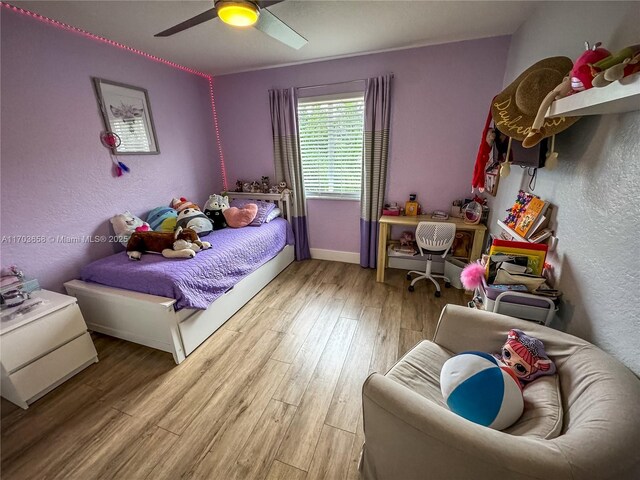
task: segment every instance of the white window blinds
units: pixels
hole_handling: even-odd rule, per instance
[[[306,195],[312,197],[360,198],[361,184],[364,121],[364,94],[352,93],[349,94],[304,98],[298,100],[298,114],[303,180]]]

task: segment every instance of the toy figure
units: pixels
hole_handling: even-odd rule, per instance
[[[269,177],[267,176],[263,176],[262,175],[261,180],[262,193],[269,193]]]
[[[236,184],[235,192],[243,192],[243,182],[242,180],[238,180],[237,179]]]
[[[523,385],[543,375],[553,375],[556,371],[555,365],[546,354],[543,342],[536,338],[527,335],[522,331],[517,329],[513,329],[508,332],[507,341],[503,346],[500,354],[494,355],[496,358],[510,368]]]
[[[413,232],[409,231],[404,231],[401,236],[400,239],[400,245],[403,247],[409,247],[413,246],[414,240],[414,236]]]
[[[243,183],[242,192],[247,193],[251,193],[251,185],[249,182],[245,182]]]
[[[591,47],[588,42],[585,42],[585,51],[575,62],[570,74],[572,91],[577,92],[592,88],[592,81],[594,76],[592,72],[592,65],[610,56],[612,54],[607,50],[601,47],[600,41]]]
[[[251,189],[250,193],[261,193],[261,186],[259,182],[257,181],[255,181],[251,183]]]

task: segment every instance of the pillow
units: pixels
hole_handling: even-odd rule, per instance
[[[250,224],[250,225],[255,226],[259,226],[263,223],[266,223],[266,218],[277,206],[273,203],[257,200],[249,200],[235,199],[230,202],[230,206],[233,207],[241,208],[247,205],[252,204],[257,205],[257,212],[256,216]]]
[[[232,228],[238,228],[248,226],[255,218],[259,209],[255,203],[249,203],[241,208],[235,207],[230,207],[223,212],[227,225]]]
[[[282,212],[281,209],[276,207],[268,214],[265,220],[265,223],[269,223],[272,220],[280,216]]]
[[[559,436],[563,426],[563,411],[559,379],[558,375],[540,377],[525,386],[523,391],[524,403],[524,413],[517,422],[503,432],[518,436],[526,436],[549,440]]]

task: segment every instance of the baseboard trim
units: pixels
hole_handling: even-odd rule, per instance
[[[356,252],[351,252],[339,251],[323,249],[311,248],[310,250],[311,258],[316,259],[334,261],[342,262],[347,263],[360,264],[360,254]]]

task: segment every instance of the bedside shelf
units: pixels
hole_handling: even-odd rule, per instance
[[[622,113],[631,111],[640,110],[640,73],[636,73],[602,88],[593,88],[555,101],[550,107],[547,117],[596,115],[605,114]]]

